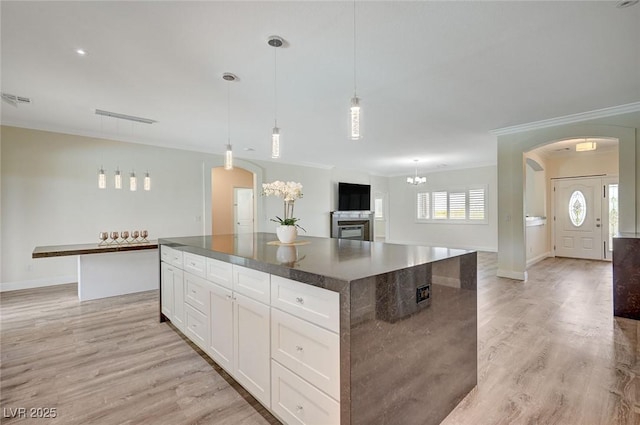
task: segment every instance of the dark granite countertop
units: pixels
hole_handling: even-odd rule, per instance
[[[129,243],[98,245],[98,243],[88,244],[59,245],[55,246],[39,246],[35,248],[32,254],[32,258],[41,258],[92,254],[96,254],[113,252],[136,251],[140,250],[157,249],[159,244],[155,241],[150,241],[147,243]]]
[[[269,244],[278,240],[274,233],[253,233],[251,234],[237,234],[166,238],[160,238],[157,242],[180,250],[241,265],[286,277],[297,275],[322,276],[346,282],[434,262],[463,255],[474,251],[439,247],[399,245],[386,243],[302,236],[297,239],[298,246],[280,246]]]

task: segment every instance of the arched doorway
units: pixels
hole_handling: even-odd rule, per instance
[[[251,233],[255,231],[255,174],[240,167],[235,167],[231,170],[226,170],[222,167],[211,168],[211,208],[212,234],[216,235],[240,233]]]

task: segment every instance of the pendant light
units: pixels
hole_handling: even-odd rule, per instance
[[[137,178],[135,174],[135,171],[132,171],[130,175],[129,184],[130,182],[130,191],[136,191],[137,189]]]
[[[280,157],[280,130],[277,124],[277,66],[276,53],[277,49],[283,45],[284,41],[281,37],[277,36],[271,36],[268,40],[268,45],[274,47],[274,127],[272,132],[271,155],[272,158],[276,159]]]
[[[426,177],[418,177],[417,172],[417,164],[419,160],[418,159],[414,159],[415,164],[415,171],[414,176],[407,177],[407,183],[413,185],[418,185],[426,183]]]
[[[145,191],[150,191],[151,189],[151,181],[149,171],[148,173],[148,169],[145,174],[143,185]]]
[[[350,134],[351,140],[361,140],[360,125],[360,100],[357,95],[356,74],[356,6],[356,2],[354,0],[353,7],[353,47],[354,51],[353,56],[354,62],[353,66],[354,76],[354,95],[351,100],[350,115]]]
[[[115,189],[122,189],[122,178],[121,173],[119,170],[119,168],[117,168],[115,172],[114,179],[114,185]]]
[[[233,155],[232,146],[230,143],[230,84],[228,86],[228,97],[227,101],[228,105],[228,143],[226,144],[226,148],[224,166],[224,170],[233,170]],[[224,73],[222,78],[229,83],[236,81],[237,77],[231,73]]]
[[[101,168],[99,169],[98,178],[98,185],[99,189],[106,189],[106,175],[104,170],[101,165]]]

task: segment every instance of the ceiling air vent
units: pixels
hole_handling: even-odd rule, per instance
[[[148,124],[152,124],[157,122],[156,120],[129,115],[97,109],[96,109],[94,114],[120,119]]]
[[[11,105],[17,108],[18,104],[29,104],[33,102],[30,98],[22,96],[18,96],[11,94],[2,92],[1,95],[2,100]]]

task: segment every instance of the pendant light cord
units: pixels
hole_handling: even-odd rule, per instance
[[[357,71],[356,64],[356,1],[354,0],[353,5],[353,55],[354,85],[354,96],[355,98],[357,93],[356,76],[356,69]]]
[[[227,82],[228,86],[228,97],[228,103],[227,101],[228,107],[228,143],[230,146],[230,135],[231,131],[230,122],[230,88],[231,82]]]
[[[277,47],[275,46],[273,47],[274,51],[274,119],[275,127],[277,127],[277,55]]]

